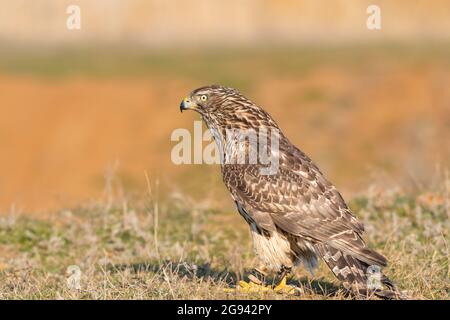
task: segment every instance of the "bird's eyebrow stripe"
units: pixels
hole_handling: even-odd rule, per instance
[[[212,93],[210,92],[213,91],[216,93],[225,93],[227,90],[228,89],[218,85],[213,85],[211,86],[207,86],[198,88],[191,93],[191,95],[206,94]]]
[[[193,95],[201,94],[205,94],[209,92],[209,89],[204,87],[203,88],[199,88],[193,91],[192,94]]]

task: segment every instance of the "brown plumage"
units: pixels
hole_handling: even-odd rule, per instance
[[[311,269],[317,265],[317,256],[321,257],[347,290],[362,295],[375,294],[382,297],[392,298],[397,296],[397,291],[391,281],[385,275],[380,276],[383,288],[371,289],[367,288],[367,268],[372,265],[383,267],[388,263],[384,257],[367,246],[362,237],[364,227],[355,217],[336,188],[327,180],[311,159],[289,141],[269,114],[246,98],[235,89],[215,85],[196,89],[181,103],[180,110],[192,109],[200,113],[207,127],[212,131],[223,157],[228,153],[236,155],[240,152],[236,145],[244,144],[243,149],[247,156],[252,149],[248,142],[230,143],[226,138],[226,129],[257,130],[265,129],[279,133],[278,169],[275,174],[261,174],[261,163],[222,163],[221,168],[224,182],[237,206],[239,212],[250,226],[256,253],[267,269],[275,271],[290,269],[301,262]]]

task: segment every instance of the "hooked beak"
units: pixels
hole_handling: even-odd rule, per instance
[[[185,110],[197,110],[197,105],[191,101],[188,97],[187,97],[183,99],[180,105],[180,111],[183,112]]]

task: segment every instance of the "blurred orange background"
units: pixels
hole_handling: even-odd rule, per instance
[[[115,186],[125,193],[146,193],[146,171],[152,181],[160,180],[163,193],[178,191],[197,199],[212,197],[231,205],[221,184],[218,166],[175,166],[170,159],[170,152],[175,143],[170,141],[171,131],[181,127],[193,130],[193,121],[199,117],[193,113],[179,114],[179,101],[193,89],[202,85],[216,83],[234,87],[270,112],[293,142],[311,156],[333,182],[348,196],[378,181],[386,184],[398,184],[413,190],[428,187],[449,164],[450,148],[450,45],[450,3],[446,1],[378,1],[382,16],[382,30],[370,31],[366,26],[368,1],[137,1],[76,1],[81,10],[81,30],[66,30],[68,1],[39,0],[35,1],[0,1],[0,130],[0,214],[14,210],[27,213],[43,213],[102,197],[109,178],[113,177]]]

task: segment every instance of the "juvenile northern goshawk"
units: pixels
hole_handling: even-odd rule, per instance
[[[261,163],[229,163],[222,161],[221,168],[224,182],[236,204],[239,212],[249,224],[255,251],[264,266],[259,272],[273,271],[279,272],[284,282],[286,274],[293,267],[302,262],[309,268],[314,268],[317,264],[317,255],[323,260],[347,290],[365,296],[373,294],[387,298],[397,297],[397,290],[394,285],[385,275],[380,273],[380,287],[371,287],[368,283],[368,270],[373,266],[380,268],[387,265],[386,257],[368,248],[362,237],[364,227],[353,214],[338,191],[324,176],[315,164],[300,150],[286,138],[270,115],[241,94],[235,89],[212,85],[195,90],[181,102],[180,110],[194,110],[201,115],[206,125],[214,134],[216,142],[222,147],[218,149],[233,154],[251,152],[248,141],[231,142],[227,138],[227,129],[279,131],[278,144],[278,166],[276,172],[271,174],[261,174]],[[245,142],[244,148],[238,145]]]

